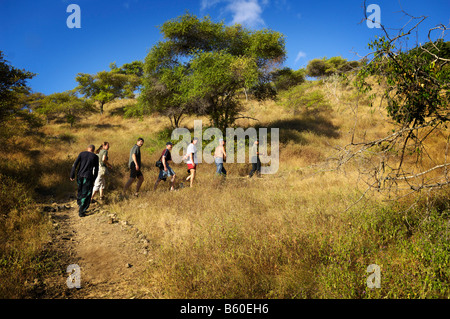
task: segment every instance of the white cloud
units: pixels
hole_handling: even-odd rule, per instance
[[[306,53],[302,52],[304,51],[299,51],[295,60],[295,64],[296,63],[301,59],[305,57],[306,57]]]
[[[204,10],[209,8],[217,4],[218,3],[223,2],[223,0],[202,0],[201,3],[201,10]]]
[[[263,11],[261,6],[257,0],[240,0],[236,1],[232,1],[227,7],[227,11],[228,9],[233,15],[233,19],[232,24],[241,24],[246,25],[250,27],[255,27],[259,25],[264,25],[265,23],[261,16]]]
[[[270,0],[201,0],[201,9],[204,10],[208,9],[220,3],[226,3],[225,12],[231,13],[233,18],[231,24],[241,24],[250,27],[264,26],[265,23],[262,17],[263,7],[267,6]]]

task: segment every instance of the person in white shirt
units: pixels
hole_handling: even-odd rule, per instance
[[[194,137],[188,146],[187,151],[185,158],[187,158],[187,164],[188,170],[190,173],[186,180],[190,180],[190,187],[193,187],[193,184],[197,168],[198,163],[197,154],[197,150],[196,145],[198,142],[198,138]]]

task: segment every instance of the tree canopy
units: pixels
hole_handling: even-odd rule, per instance
[[[309,62],[306,68],[306,72],[308,76],[313,77],[326,77],[330,76],[334,74],[342,74],[350,71],[358,67],[361,63],[358,61],[349,61],[339,56],[328,58],[324,57],[320,59],[314,59]]]
[[[81,94],[92,101],[100,103],[100,113],[103,114],[104,105],[118,98],[135,98],[134,92],[139,89],[141,84],[141,79],[143,72],[143,63],[139,61],[134,61],[134,62],[126,64],[119,68],[114,63],[110,64],[111,71],[101,71],[94,75],[85,73],[78,73],[76,80],[79,84],[76,89]]]
[[[33,114],[27,106],[28,97],[31,93],[31,90],[27,84],[27,80],[31,79],[36,75],[28,71],[15,68],[4,58],[2,50],[0,53],[0,139],[7,139],[12,136],[40,125],[39,119]]]
[[[47,96],[40,94],[32,100],[31,105],[33,109],[39,114],[44,115],[48,121],[52,118],[63,115],[67,123],[68,123],[72,126],[80,116],[94,111],[94,107],[92,103],[87,100],[77,97],[75,89],[69,91],[54,93]]]
[[[271,71],[285,59],[285,39],[281,33],[265,29],[256,31],[248,30],[240,25],[226,26],[223,22],[215,23],[208,17],[201,19],[188,13],[177,18],[167,21],[160,28],[163,38],[150,51],[145,60],[143,86],[139,101],[139,113],[160,112],[169,116],[176,127],[179,123],[179,119],[185,114],[208,115],[214,126],[223,129],[233,124],[240,116],[241,105],[237,93],[242,89],[254,93],[267,88],[271,80]]]

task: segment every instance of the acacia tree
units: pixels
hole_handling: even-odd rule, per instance
[[[308,62],[306,69],[307,75],[311,77],[315,77],[324,78],[333,75],[340,75],[353,70],[359,67],[360,63],[359,61],[349,61],[339,56],[328,58],[325,57],[320,59],[314,59]]]
[[[113,101],[119,98],[134,98],[134,92],[139,89],[141,84],[142,68],[142,62],[136,61],[129,64],[124,64],[120,69],[113,63],[110,65],[111,71],[101,71],[94,75],[84,73],[80,73],[76,76],[76,80],[79,84],[76,89],[81,94],[92,101],[100,104],[100,113],[103,114],[105,104]]]
[[[94,111],[93,104],[87,100],[76,97],[76,90],[64,91],[66,92],[55,93],[45,96],[39,96],[33,100],[30,104],[37,113],[45,116],[48,122],[52,118],[63,115],[66,121],[72,127],[80,116]]]
[[[165,112],[175,119],[190,113],[209,116],[213,125],[222,130],[231,125],[241,116],[241,103],[238,98],[237,93],[244,88],[246,92],[256,92],[255,88],[263,88],[270,83],[270,74],[273,66],[282,62],[285,57],[284,36],[280,33],[269,30],[250,31],[240,25],[226,26],[223,22],[214,23],[207,16],[201,20],[195,16],[188,13],[175,19],[166,22],[159,28],[165,40],[157,43],[150,51],[145,60],[143,88],[140,100],[140,112],[152,111]]]
[[[283,67],[285,68],[274,70],[272,73],[272,77],[273,83],[277,91],[283,90],[287,90],[292,87],[301,84],[305,82],[306,69],[293,70],[288,67]]]
[[[450,184],[448,156],[450,137],[446,129],[450,116],[449,108],[450,88],[450,43],[443,41],[448,28],[442,24],[428,31],[428,42],[423,45],[418,44],[412,49],[408,49],[408,36],[417,31],[419,26],[427,17],[410,17],[410,23],[395,35],[391,35],[382,25],[383,36],[372,41],[369,46],[373,51],[367,58],[367,63],[358,73],[355,83],[360,91],[364,93],[372,92],[373,86],[373,78],[382,89],[381,101],[385,102],[387,113],[394,126],[393,131],[381,138],[370,141],[357,141],[354,134],[350,144],[340,148],[339,165],[343,165],[352,159],[356,159],[366,164],[362,170],[369,189],[401,191],[406,190],[414,192],[424,189],[438,188]],[[431,158],[425,142],[432,135],[444,145],[438,158]]]

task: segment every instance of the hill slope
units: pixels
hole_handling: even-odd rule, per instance
[[[105,141],[110,142],[110,161],[114,168],[107,178],[106,201],[93,205],[90,216],[80,220],[73,210],[51,213],[54,219],[61,218],[60,228],[53,232],[52,243],[57,251],[72,251],[73,255],[63,256],[56,267],[59,276],[57,282],[46,286],[47,293],[56,297],[93,298],[370,298],[450,297],[448,261],[448,197],[445,192],[432,197],[416,194],[416,203],[411,209],[411,198],[405,198],[400,202],[386,202],[382,194],[369,193],[361,200],[366,185],[360,177],[358,163],[350,163],[341,170],[333,170],[327,159],[335,154],[334,146],[349,144],[355,127],[359,138],[373,139],[383,136],[391,129],[382,106],[370,108],[365,97],[358,96],[351,87],[343,85],[335,89],[319,83],[312,83],[300,88],[310,103],[298,102],[295,95],[283,94],[280,101],[260,104],[251,100],[245,104],[245,113],[259,121],[242,120],[236,125],[246,128],[252,126],[280,129],[280,166],[278,174],[248,179],[249,164],[225,164],[228,174],[227,180],[214,177],[215,165],[200,164],[194,188],[182,188],[180,184],[187,175],[185,164],[171,166],[177,174],[177,192],[168,192],[169,185],[162,183],[155,193],[153,185],[158,173],[154,165],[169,138],[168,120],[157,115],[143,120],[120,117],[124,101],[107,105],[103,115],[95,114],[84,119],[72,128],[66,124],[51,123],[43,128],[40,143],[29,142],[27,149],[35,155],[31,161],[39,200],[47,205],[54,201],[64,204],[70,202],[77,186],[68,180],[70,168],[77,155],[89,144],[98,145]],[[121,196],[122,188],[128,177],[127,164],[130,149],[138,137],[144,137],[143,158],[145,180],[140,197]],[[65,267],[73,260],[82,267],[82,288],[78,291],[68,291],[60,281],[66,279]],[[382,289],[369,289],[366,284],[367,266],[377,264],[381,267]],[[133,230],[119,222],[108,224],[109,214],[132,225]],[[182,122],[192,130],[194,117]],[[358,121],[354,120],[358,100]],[[28,161],[22,154],[21,161]],[[69,235],[69,240],[60,238]]]

